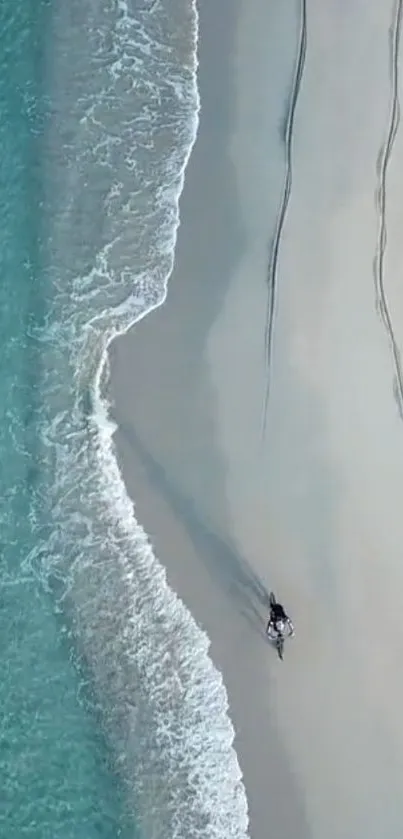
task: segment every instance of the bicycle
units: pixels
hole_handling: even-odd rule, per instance
[[[288,627],[288,638],[293,634],[293,629],[290,619],[277,619],[274,625],[270,616],[266,629],[266,633],[270,640],[274,643],[280,660],[283,660],[284,644],[286,636],[285,633],[286,627]],[[271,591],[269,600],[270,608],[270,612],[277,603],[274,593]]]

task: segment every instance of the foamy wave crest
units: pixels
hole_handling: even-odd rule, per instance
[[[70,635],[88,667],[106,737],[116,757],[116,765],[126,787],[128,804],[146,837],[161,839],[246,839],[248,826],[247,802],[241,772],[233,745],[234,731],[228,713],[228,700],[222,677],[208,656],[209,640],[167,582],[165,570],[157,560],[146,535],[135,519],[133,506],[122,481],[113,446],[114,425],[109,418],[109,405],[101,395],[108,375],[107,339],[104,335],[105,347],[91,390],[91,409],[83,425],[82,401],[78,392],[71,418],[59,413],[45,431],[44,442],[56,456],[55,483],[52,495],[53,519],[58,523],[47,539],[46,549],[28,558],[27,567],[38,568],[70,625]]]
[[[108,377],[107,350],[111,341],[165,300],[179,222],[178,204],[186,167],[197,132],[199,103],[196,79],[197,11],[191,0],[144,1],[135,15],[124,0],[88,8],[88,29],[81,22],[69,37],[70,20],[64,3],[60,13],[68,16],[60,23],[58,62],[53,78],[62,80],[52,96],[63,127],[66,113],[70,121],[60,154],[58,129],[49,135],[49,185],[47,200],[50,235],[48,283],[53,290],[46,317],[46,329],[36,334],[43,347],[43,384],[46,396],[42,429],[43,454],[40,467],[49,469],[49,489],[34,500],[30,520],[38,535],[38,548],[27,558],[26,569],[41,575],[69,623],[72,638],[90,671],[103,725],[126,787],[128,800],[147,837],[166,839],[245,839],[248,822],[246,796],[233,743],[234,734],[223,680],[208,655],[209,642],[179,598],[173,592],[145,534],[137,522],[117,465],[105,391]],[[81,40],[76,67],[71,71],[70,49]]]
[[[120,742],[120,760],[125,766],[125,776],[135,779],[135,791],[147,832],[156,837],[210,837],[216,839],[245,837],[247,829],[247,804],[239,766],[233,746],[234,731],[228,715],[228,700],[221,676],[208,656],[209,641],[205,633],[200,630],[184,605],[167,584],[165,571],[155,557],[146,535],[135,519],[132,505],[121,478],[113,448],[112,436],[116,426],[108,419],[108,406],[100,391],[103,365],[107,364],[106,354],[95,382],[93,420],[96,424],[96,450],[100,467],[94,492],[103,502],[114,581],[112,587],[84,606],[84,623],[93,627],[98,623],[101,629],[93,638],[92,660],[97,662],[97,679],[103,696],[106,692],[116,712],[109,712],[109,721],[113,726],[115,742]],[[106,645],[103,627],[110,624],[112,615],[117,631],[111,634]]]

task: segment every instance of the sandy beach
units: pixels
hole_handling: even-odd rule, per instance
[[[202,104],[199,132],[186,174],[175,262],[166,303],[112,345],[110,352],[117,450],[125,482],[170,583],[211,638],[211,656],[224,677],[248,799],[251,839],[400,839],[403,828],[403,734],[400,709],[403,698],[403,632],[399,611],[403,577],[401,547],[403,540],[403,425],[395,393],[399,388],[399,350],[403,341],[403,311],[401,234],[403,151],[402,129],[394,130],[393,95],[401,93],[391,57],[398,5],[352,0],[342,12],[336,0],[308,2],[306,58],[295,113],[292,144],[292,186],[278,253],[269,396],[265,432],[261,426],[268,375],[266,333],[270,249],[282,201],[286,168],[284,142],[301,31],[301,3],[258,0],[200,0],[199,90]],[[268,593],[273,588],[295,621],[296,638],[287,644],[282,664],[264,636]],[[380,250],[383,224],[388,229],[384,259]]]

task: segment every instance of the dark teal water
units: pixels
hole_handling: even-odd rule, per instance
[[[75,648],[63,632],[50,592],[45,589],[41,580],[25,568],[25,563],[38,538],[31,521],[33,496],[45,495],[50,470],[41,468],[37,423],[43,406],[41,348],[29,335],[44,325],[47,312],[47,290],[41,268],[41,225],[40,206],[42,186],[41,136],[48,116],[45,105],[44,42],[49,32],[50,6],[29,0],[4,0],[0,6],[0,365],[0,640],[1,656],[0,709],[0,837],[21,839],[117,837],[126,822],[123,797],[111,765],[108,749],[80,690],[81,676],[71,660]]]

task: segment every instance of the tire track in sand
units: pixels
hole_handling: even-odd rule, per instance
[[[267,372],[263,406],[262,437],[265,437],[267,418],[267,411],[270,392],[270,383],[274,325],[277,296],[277,271],[280,245],[292,187],[292,143],[296,108],[302,79],[305,62],[307,37],[307,0],[301,0],[300,11],[300,31],[294,76],[284,134],[285,157],[286,163],[283,191],[275,231],[271,243],[267,278],[268,290],[268,297],[266,313],[265,338],[265,345]]]
[[[386,138],[379,152],[376,170],[378,179],[378,183],[375,195],[375,200],[379,218],[379,227],[377,244],[373,267],[376,308],[383,324],[391,347],[395,372],[394,391],[400,414],[403,420],[403,374],[400,354],[394,333],[392,322],[384,286],[384,259],[387,241],[386,206],[386,184],[387,170],[400,121],[400,107],[398,91],[399,63],[399,53],[402,17],[403,0],[397,0],[394,8],[392,20],[389,32],[390,46],[389,50],[391,95],[391,104]]]

